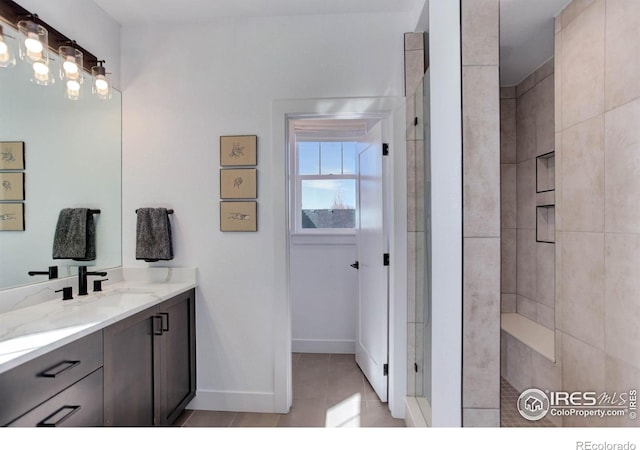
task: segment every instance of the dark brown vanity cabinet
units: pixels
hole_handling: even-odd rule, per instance
[[[31,427],[32,426],[54,427],[67,426],[99,426],[103,424],[103,404],[102,381],[103,346],[102,331],[98,331],[36,358],[0,375],[0,425]]]
[[[195,292],[193,289],[116,323],[104,329],[104,421],[106,426],[143,426],[168,425],[172,423],[195,395]]]

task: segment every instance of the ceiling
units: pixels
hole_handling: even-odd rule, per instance
[[[571,0],[500,0],[500,77],[502,86],[515,86],[551,57],[554,51],[554,18]]]
[[[223,17],[289,16],[298,15],[363,13],[374,12],[412,12],[417,13],[424,0],[93,0],[97,4],[120,24],[131,24],[149,22],[168,23],[205,21]],[[554,18],[570,0],[500,0],[500,25],[501,85],[505,86],[516,85],[553,55]]]
[[[327,14],[336,14],[378,12],[408,12],[419,6],[421,0],[93,0],[98,5],[118,22],[124,24],[147,22],[193,22],[204,21],[222,17],[261,16],[281,16]]]

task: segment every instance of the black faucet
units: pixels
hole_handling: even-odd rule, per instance
[[[57,279],[58,277],[58,267],[56,266],[49,266],[48,271],[29,271],[28,274],[29,276],[40,275],[48,275],[49,279]]]
[[[88,272],[86,266],[79,266],[78,270],[79,280],[79,291],[78,295],[82,296],[88,294],[87,289],[87,276],[106,276],[108,272]]]

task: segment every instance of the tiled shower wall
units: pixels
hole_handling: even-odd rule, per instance
[[[499,44],[499,0],[461,0],[462,52],[463,176],[463,331],[462,390],[463,426],[500,426],[500,192]]]
[[[548,240],[553,241],[553,233],[542,238],[542,223],[537,209],[538,205],[555,205],[555,193],[553,189],[553,176],[551,182],[542,176],[548,166],[553,170],[553,157],[539,158],[554,151],[554,92],[553,59],[551,59],[523,81],[516,87],[502,87],[500,92],[501,120],[501,206],[502,250],[501,273],[502,312],[516,312],[552,330],[555,328],[555,251],[553,243],[537,241]]]
[[[421,379],[424,366],[422,359],[423,352],[421,347],[415,344],[425,342],[422,335],[424,328],[422,306],[424,302],[425,245],[424,188],[424,130],[422,121],[423,113],[422,81],[426,69],[425,46],[425,33],[406,33],[404,37],[405,41],[405,75],[407,139],[406,143],[407,159],[407,205],[408,259],[407,263],[408,285],[408,321],[407,396],[424,396],[422,383],[415,381]],[[415,118],[419,118],[418,123],[413,122]],[[415,365],[419,368],[416,374]]]
[[[620,392],[640,386],[640,227],[640,176],[640,3],[636,0],[574,0],[556,19],[555,51],[556,67],[556,111],[555,116],[557,213],[556,218],[556,239],[557,323],[561,345],[563,389]],[[565,418],[565,426],[640,426],[640,421],[623,418]]]
[[[536,166],[538,156],[547,154],[554,150],[554,88],[553,75],[554,65],[553,58],[516,86],[502,87],[500,91],[501,127],[501,207],[502,245],[501,276],[502,312],[511,313],[516,312],[550,329],[555,330],[555,247],[554,243],[536,242],[537,215],[535,206],[555,204],[555,191],[537,193],[536,182],[537,175]],[[501,374],[519,393],[533,386],[545,390],[561,390],[561,367],[559,362],[550,361],[525,344],[502,331],[501,340]],[[563,425],[560,417],[548,417],[557,426]]]

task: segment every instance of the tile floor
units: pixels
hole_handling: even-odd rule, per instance
[[[192,427],[405,427],[404,420],[392,418],[386,403],[380,401],[357,365],[353,354],[311,354],[293,353],[292,358],[293,380],[293,404],[289,414],[272,414],[187,410],[176,420],[175,426]]]
[[[500,382],[501,394],[501,406],[500,410],[501,420],[501,427],[554,427],[555,425],[546,418],[536,421],[529,421],[521,416],[517,409],[517,401],[520,393],[502,377],[501,377]]]

